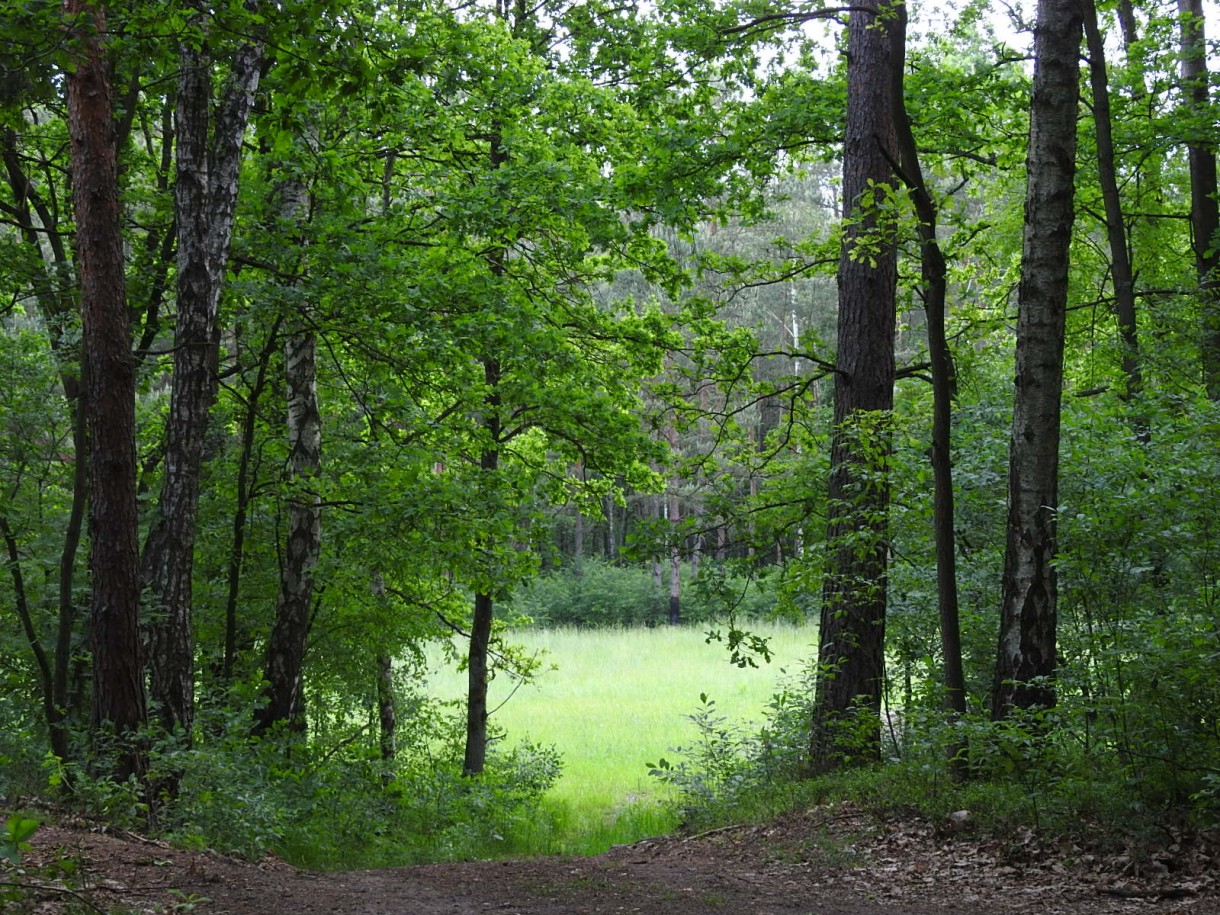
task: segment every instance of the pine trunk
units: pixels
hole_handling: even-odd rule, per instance
[[[897,246],[892,230],[877,211],[888,204],[881,188],[894,185],[896,153],[890,29],[895,25],[881,0],[870,0],[852,11],[849,24],[848,101],[843,174],[845,204],[853,218],[844,233],[839,270],[838,345],[827,539],[827,563],[819,632],[819,665],[811,734],[811,762],[814,772],[878,758],[880,743],[879,723],[887,593],[889,483],[884,470],[889,449],[888,421],[893,402]]]
[[[66,0],[64,8],[71,22],[70,42],[75,58],[66,78],[71,150],[71,164],[85,359],[88,366],[86,406],[90,428],[91,509],[90,514],[91,629],[94,685],[94,725],[99,734],[112,734],[119,740],[118,776],[143,775],[147,763],[143,752],[130,738],[147,720],[139,626],[138,530],[135,431],[135,363],[131,349],[113,123],[113,103],[108,64],[103,56],[100,37],[106,33],[103,9],[81,0]]]

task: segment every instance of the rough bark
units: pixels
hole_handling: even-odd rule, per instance
[[[953,402],[955,395],[955,368],[946,335],[947,268],[937,237],[938,208],[923,176],[914,134],[905,104],[904,77],[905,40],[907,13],[903,4],[896,11],[896,26],[892,35],[896,138],[903,181],[910,190],[918,219],[921,272],[921,291],[925,311],[933,393],[933,413],[931,459],[934,484],[934,532],[945,710],[951,723],[966,715],[966,692],[962,656],[956,564],[955,515],[951,443]],[[948,749],[955,771],[964,771],[964,745],[954,742]]]
[[[1040,0],[1035,35],[1035,64],[1030,129],[1021,280],[1019,288],[1014,412],[1010,450],[1009,499],[1002,610],[992,702],[992,717],[1000,721],[1016,709],[1033,710],[1055,704],[1057,582],[1055,569],[1058,466],[1065,324],[1068,289],[1069,252],[1074,215],[1074,182],[1079,93],[1079,52],[1082,33],[1082,12],[1078,0]]]
[[[285,373],[287,385],[287,421],[291,491],[289,502],[288,532],[274,625],[268,642],[265,675],[267,704],[257,713],[256,733],[262,733],[282,722],[293,730],[304,731],[303,663],[313,604],[314,572],[320,557],[322,532],[321,499],[310,483],[320,474],[322,429],[317,393],[316,341],[307,312],[293,314],[285,343]],[[293,179],[281,184],[282,205],[281,217],[285,224],[292,224],[305,217],[309,193],[300,181]]]
[[[142,775],[146,767],[145,755],[132,737],[147,720],[139,630],[138,525],[136,487],[135,408],[135,362],[131,352],[113,124],[113,100],[109,69],[101,44],[105,29],[104,9],[81,0],[65,0],[73,62],[66,75],[74,207],[77,227],[77,251],[85,356],[88,366],[86,407],[90,426],[91,509],[90,513],[91,631],[94,690],[94,726],[99,735],[109,734],[118,740],[117,776]]]
[[[1192,138],[1188,145],[1191,198],[1190,218],[1201,312],[1203,378],[1208,395],[1212,400],[1220,400],[1220,205],[1217,198],[1217,164],[1214,125],[1209,117],[1210,99],[1203,0],[1179,0],[1178,5],[1181,18],[1181,78],[1191,114],[1199,122],[1191,128]]]
[[[887,590],[889,483],[884,469],[889,448],[888,416],[893,404],[895,311],[897,250],[893,227],[887,224],[880,188],[894,185],[895,141],[891,30],[896,26],[886,4],[873,0],[853,8],[848,27],[848,100],[843,169],[844,196],[850,219],[844,230],[839,270],[838,346],[827,531],[827,563],[820,620],[818,673],[811,732],[810,759],[814,772],[878,758]]]
[[[142,557],[143,584],[151,591],[154,609],[148,635],[150,686],[155,714],[165,731],[180,730],[189,736],[193,722],[194,652],[191,616],[193,559],[200,480],[210,411],[217,397],[218,330],[217,314],[232,231],[243,140],[258,79],[262,51],[255,45],[245,45],[237,53],[229,85],[212,125],[212,62],[206,50],[186,43],[181,47],[176,126],[175,208],[178,239],[177,268],[177,317],[174,341],[174,371],[166,438],[164,484]],[[193,6],[199,24],[207,17],[203,3]]]
[[[1122,366],[1126,382],[1125,397],[1134,397],[1142,389],[1142,370],[1140,366],[1134,276],[1121,202],[1115,159],[1107,68],[1103,38],[1100,31],[1094,0],[1081,0],[1084,30],[1087,44],[1091,95],[1097,148],[1099,181],[1102,194],[1115,300],[1114,310],[1117,321],[1122,348]]]

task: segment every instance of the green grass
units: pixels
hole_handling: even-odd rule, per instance
[[[734,720],[759,719],[783,672],[795,673],[815,650],[814,629],[761,623],[750,629],[770,638],[774,658],[771,664],[742,669],[731,664],[723,644],[706,644],[705,627],[622,630],[525,630],[511,633],[509,640],[530,652],[543,651],[543,668],[534,681],[519,687],[504,674],[492,682],[489,697],[493,725],[506,731],[509,744],[525,741],[556,746],[564,757],[564,775],[547,797],[537,819],[522,826],[521,834],[513,838],[514,851],[595,853],[611,846],[670,831],[676,824],[664,787],[648,775],[647,764],[672,753],[672,747],[693,741],[696,731],[687,716],[698,708],[702,692],[715,701],[720,712]],[[441,698],[460,698],[465,688],[464,676],[449,668],[432,674],[429,690]]]

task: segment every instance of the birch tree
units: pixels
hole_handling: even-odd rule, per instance
[[[217,316],[235,215],[244,136],[260,73],[262,53],[258,42],[243,43],[236,51],[221,102],[213,114],[213,59],[208,46],[213,17],[204,3],[190,4],[190,32],[181,46],[176,118],[175,214],[178,237],[173,380],[167,421],[164,482],[141,562],[143,583],[152,593],[155,609],[148,631],[150,687],[155,713],[165,731],[180,729],[189,736],[193,722],[195,668],[191,613],[196,519],[205,438],[217,392],[219,336]]]
[[[1058,496],[1060,424],[1070,241],[1074,222],[1074,185],[1079,94],[1079,53],[1082,34],[1082,13],[1079,0],[1040,0],[1035,28],[1033,93],[1031,103],[1021,278],[1018,294],[1015,396],[1010,448],[1007,530],[999,643],[992,696],[992,717],[999,721],[1016,711],[1046,708],[1055,704],[1057,582],[1055,566]]]

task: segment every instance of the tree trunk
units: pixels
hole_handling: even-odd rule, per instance
[[[678,625],[681,621],[681,587],[682,567],[681,506],[678,488],[678,481],[676,477],[670,481],[665,513],[668,523],[668,536],[670,540],[667,620],[670,625]],[[677,456],[679,445],[679,439],[676,424],[672,420],[666,426],[665,435],[672,455]]]
[[[191,616],[193,557],[201,470],[210,412],[217,395],[218,332],[217,313],[234,218],[243,137],[259,76],[260,52],[256,46],[244,46],[236,57],[231,81],[216,119],[214,143],[210,137],[213,63],[205,50],[185,43],[180,49],[175,196],[177,235],[177,322],[175,331],[173,385],[166,433],[165,478],[155,518],[146,541],[142,561],[143,580],[156,602],[148,634],[151,697],[159,724],[168,732],[179,730],[189,737],[193,721],[194,651]],[[195,3],[193,15],[202,24],[207,16],[203,3]]]
[[[651,572],[654,593],[657,604],[655,611],[659,621],[662,617],[667,618],[667,609],[662,606],[663,596],[666,591],[665,583],[664,566],[660,549],[661,544],[656,544],[652,557]],[[664,496],[660,494],[654,494],[649,497],[651,508],[651,513],[656,522],[656,530],[660,531],[667,514],[667,503],[663,502]]]
[[[571,504],[574,510],[573,523],[573,543],[572,556],[575,571],[579,576],[584,556],[585,524],[584,516],[579,500],[573,500]],[[583,465],[579,462],[572,465],[572,472],[575,479],[580,480],[584,477]]]
[[[931,457],[934,482],[934,529],[939,617],[943,663],[944,706],[951,724],[966,715],[966,691],[963,668],[956,568],[955,517],[951,439],[953,402],[955,395],[955,371],[946,333],[947,269],[937,237],[938,209],[923,177],[917,146],[905,104],[904,70],[907,12],[904,4],[896,8],[896,26],[892,33],[896,137],[903,180],[909,186],[917,215],[920,246],[922,296],[924,301],[934,402]],[[956,740],[947,748],[954,771],[963,775],[965,766],[964,745]]]
[[[285,344],[290,483],[288,530],[275,622],[268,643],[265,673],[267,705],[258,712],[255,732],[260,735],[281,722],[296,732],[305,730],[303,663],[313,604],[314,572],[321,554],[321,498],[311,487],[321,468],[321,421],[317,394],[316,341],[306,309],[292,316]],[[281,185],[281,219],[287,225],[295,224],[307,215],[309,193],[302,182],[292,178]]]
[[[1139,355],[1134,276],[1121,204],[1121,198],[1116,169],[1104,41],[1099,28],[1095,0],[1082,0],[1083,24],[1087,43],[1092,103],[1096,137],[1100,188],[1102,193],[1115,299],[1114,307],[1122,349],[1122,365],[1126,382],[1125,397],[1131,398],[1137,395],[1143,386]],[[1145,428],[1147,423],[1137,420],[1138,427]]]
[[[1190,218],[1202,317],[1202,359],[1204,381],[1209,398],[1220,401],[1220,233],[1220,206],[1217,199],[1217,169],[1214,116],[1210,114],[1209,81],[1203,0],[1178,0],[1181,19],[1181,77],[1190,112],[1195,120],[1190,129],[1193,138],[1188,145],[1191,198]]]
[[[390,655],[382,654],[377,657],[377,690],[379,721],[379,746],[382,761],[388,763],[396,760],[396,729],[397,725],[393,675],[393,663]]]
[[[893,404],[897,245],[891,228],[878,210],[888,204],[880,189],[894,184],[895,145],[891,31],[896,25],[881,0],[869,0],[852,11],[848,29],[848,100],[843,173],[844,197],[852,219],[844,231],[839,270],[838,345],[827,539],[827,561],[819,635],[819,663],[810,744],[812,770],[824,772],[846,762],[863,762],[878,758],[880,745],[879,723],[887,592],[889,486],[884,465],[889,451],[888,416]]]
[[[474,600],[469,650],[467,660],[468,675],[467,728],[463,769],[465,775],[474,776],[482,773],[485,767],[488,744],[487,736],[488,714],[489,653],[494,615],[494,603],[491,594],[476,593]],[[493,486],[492,479],[499,468],[501,438],[502,434],[500,385],[501,379],[501,365],[494,359],[485,359],[483,363],[484,374],[486,417],[484,421],[487,443],[480,455],[480,470],[484,477],[484,485]],[[502,271],[498,262],[492,269],[499,275]],[[498,146],[493,143],[493,164]]]
[[[1129,54],[1138,39],[1138,35],[1134,10],[1131,0],[1119,0],[1117,7],[1117,16],[1123,37],[1123,43]]]
[[[468,657],[467,726],[464,752],[463,773],[468,777],[480,775],[485,768],[488,745],[488,713],[489,654],[494,613],[494,603],[492,595],[483,590],[475,594]],[[481,485],[492,486],[499,469],[503,430],[501,389],[502,367],[495,353],[482,358],[484,390],[483,404],[485,412],[482,424],[486,439],[480,454]],[[488,161],[492,173],[508,162],[498,125],[489,139]],[[503,281],[506,254],[504,246],[498,246],[489,255],[490,272],[497,282]],[[505,9],[501,7],[500,16],[505,17]]]
[[[1001,623],[992,701],[992,718],[1002,720],[1016,709],[1031,710],[1055,705],[1056,637],[1056,575],[1055,571],[1058,458],[1070,241],[1074,217],[1074,181],[1079,94],[1079,53],[1082,31],[1082,11],[1077,0],[1040,0],[1035,35],[1035,63],[1027,170],[1028,177],[1017,333],[1015,396],[1010,456],[1009,499]]]
[[[678,494],[674,488],[668,495],[668,515],[671,543],[669,554],[669,570],[667,616],[669,625],[678,625],[681,621],[681,580],[682,576],[680,522],[680,503]]]
[[[688,516],[693,519],[694,531],[691,538],[689,564],[689,572],[692,580],[697,579],[700,573],[705,545],[704,523],[706,515],[702,501],[696,493],[688,504]]]
[[[85,458],[90,448],[86,410],[80,400],[80,378],[73,378],[77,393],[71,401],[73,452],[75,456],[71,505],[65,529],[64,542],[59,561],[58,618],[55,651],[53,685],[53,703],[61,715],[50,727],[50,739],[53,753],[62,760],[67,760],[69,751],[67,726],[72,714],[69,690],[73,637],[76,628],[77,612],[74,596],[76,576],[76,562],[89,499],[89,464]]]
[[[50,252],[45,272],[33,279],[35,299],[48,329],[52,349],[59,366],[59,375],[72,426],[73,477],[71,502],[59,559],[58,588],[58,621],[53,662],[52,703],[56,716],[48,721],[51,748],[56,757],[66,761],[69,752],[67,727],[71,714],[68,685],[72,656],[72,642],[78,614],[75,599],[77,561],[88,505],[89,465],[88,417],[85,404],[83,353],[75,335],[66,333],[76,313],[71,287],[73,281],[69,252],[56,228],[55,214],[25,172],[17,146],[17,134],[9,128],[3,132],[2,156],[14,201],[14,214],[24,242],[42,259]]]
[[[25,586],[19,546],[7,517],[0,513],[0,536],[6,547],[8,569],[12,582],[14,606],[28,644],[35,660],[44,714],[53,734],[64,731],[62,711],[54,704],[54,675],[53,664],[44,647],[31,611]]]
[[[91,626],[94,688],[94,726],[99,734],[110,734],[118,741],[117,777],[143,776],[147,765],[144,751],[134,742],[134,734],[147,720],[139,630],[138,525],[136,486],[135,409],[135,363],[131,352],[113,124],[113,102],[108,63],[102,55],[101,38],[105,33],[104,9],[82,0],[66,0],[64,8],[69,20],[69,44],[75,60],[66,75],[72,179],[85,358],[88,367],[86,407],[90,425],[91,512],[90,517]]]
[[[251,464],[254,451],[259,402],[266,385],[270,359],[277,345],[280,322],[278,317],[269,332],[265,346],[259,356],[256,377],[247,398],[243,420],[232,529],[233,531],[228,566],[225,611],[225,632],[223,654],[220,676],[224,683],[232,683],[239,649],[238,601],[244,556],[244,547],[248,515],[252,498]]]
[[[487,751],[488,698],[489,667],[488,660],[494,608],[492,597],[484,592],[475,596],[469,652],[467,661],[468,675],[467,728],[463,768],[464,775],[473,776],[482,773],[485,767]]]
[[[615,521],[616,507],[614,496],[606,495],[603,501],[606,524],[606,535],[604,555],[608,562],[614,562],[617,558],[617,534]]]

